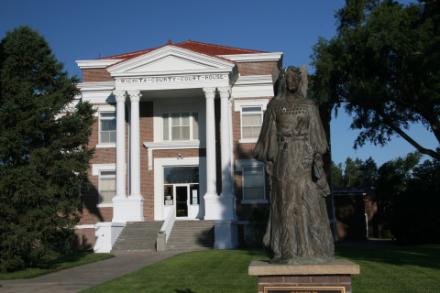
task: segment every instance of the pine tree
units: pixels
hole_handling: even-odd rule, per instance
[[[93,152],[86,147],[93,120],[93,111],[89,103],[75,102],[75,96],[78,92],[75,86],[76,78],[70,78],[64,70],[62,64],[57,61],[44,38],[28,27],[20,27],[6,34],[0,45],[0,241],[0,271],[9,271],[31,266],[42,266],[61,254],[69,253],[74,246],[73,226],[78,222],[81,203],[80,195],[86,186],[88,162]]]

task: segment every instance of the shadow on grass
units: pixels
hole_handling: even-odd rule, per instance
[[[61,270],[70,268],[107,259],[113,256],[110,254],[95,254],[90,250],[80,250],[68,255],[62,256],[50,261],[43,265],[33,267],[29,267],[24,269],[11,272],[0,273],[0,280],[23,279],[32,278],[36,277]]]
[[[187,289],[176,289],[175,292],[178,293],[195,293],[197,292],[190,290],[192,289],[185,288]]]
[[[387,242],[377,243],[373,241],[366,241],[364,242],[343,244],[338,244],[336,250],[336,255],[341,257],[348,258],[354,261],[364,261],[379,262],[396,265],[411,265],[437,269],[440,269],[440,245],[401,246],[395,245],[392,241]]]

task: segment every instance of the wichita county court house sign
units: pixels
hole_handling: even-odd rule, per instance
[[[116,83],[121,84],[154,84],[173,83],[188,82],[199,81],[222,80],[228,80],[228,74],[195,74],[193,75],[182,75],[170,76],[156,77],[158,76],[152,77],[142,77],[124,78],[120,78],[116,79]]]

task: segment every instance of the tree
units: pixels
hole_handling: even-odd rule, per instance
[[[395,198],[393,219],[391,223],[391,229],[393,234],[399,242],[403,244],[424,243],[440,243],[440,220],[439,216],[440,210],[440,160],[427,160],[412,169],[411,176],[406,182],[405,189],[399,196]]]
[[[392,227],[396,227],[397,222],[396,221],[396,204],[407,189],[407,184],[411,178],[413,169],[418,165],[421,157],[419,153],[415,152],[413,153],[409,153],[406,157],[393,160],[386,162],[378,169],[377,180],[375,190],[378,207],[378,213],[376,217],[375,223],[378,227],[376,229],[381,231],[379,236],[383,236],[392,230]]]
[[[364,145],[366,141],[382,145],[387,143],[393,135],[399,135],[423,154],[440,160],[440,148],[432,149],[424,146],[406,132],[411,123],[420,123],[428,129],[440,144],[440,13],[439,0],[426,0],[415,4],[403,5],[393,1],[363,0],[347,0],[345,7],[338,11],[337,16],[339,24],[337,36],[328,41],[321,39],[314,48],[313,62],[316,70],[312,85],[313,91],[321,101],[327,99],[330,105],[338,107],[344,105],[345,109],[354,116],[351,128],[361,130],[355,142],[355,148]]]
[[[330,170],[331,186],[334,188],[340,188],[344,187],[344,179],[342,165],[341,163],[337,164],[336,164],[332,161],[330,166]]]
[[[345,187],[362,187],[361,179],[362,173],[361,169],[363,161],[357,158],[354,160],[349,157],[348,157],[345,162],[345,168],[344,175]]]
[[[93,120],[93,110],[89,104],[80,102],[73,106],[74,97],[77,93],[76,78],[69,78],[62,65],[55,58],[45,40],[39,34],[27,27],[20,27],[6,34],[0,45],[0,230],[0,271],[16,270],[28,266],[38,266],[43,265],[61,253],[66,253],[73,248],[73,227],[79,219],[80,195],[86,185],[88,162],[93,152],[86,147]]]

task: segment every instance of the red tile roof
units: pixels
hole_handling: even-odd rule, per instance
[[[170,44],[174,45],[174,46],[190,50],[196,52],[212,56],[225,55],[245,54],[260,53],[264,53],[264,51],[246,49],[230,47],[221,45],[205,43],[189,40],[174,44],[170,41],[167,42],[167,44],[154,48],[145,49],[128,53],[114,55],[100,58],[101,59],[122,59],[127,60],[144,54],[155,50]]]

